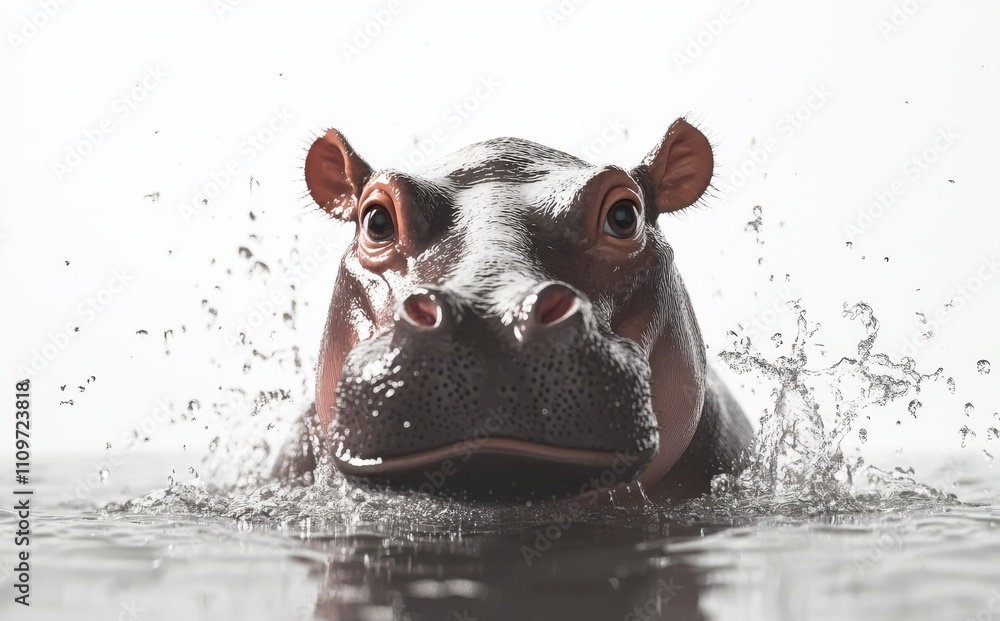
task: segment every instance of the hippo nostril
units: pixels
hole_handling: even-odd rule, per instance
[[[433,328],[439,325],[441,318],[441,309],[431,296],[422,293],[412,295],[407,298],[402,305],[400,315],[412,324],[419,327],[426,328]]]
[[[560,283],[553,282],[544,286],[536,293],[527,297],[525,303],[531,322],[538,326],[550,326],[560,322],[578,313],[580,309],[580,296],[572,288]]]
[[[576,312],[579,306],[579,299],[574,291],[565,286],[558,284],[550,284],[537,293],[537,300],[535,304],[535,310],[537,323],[544,326],[556,323]]]
[[[523,299],[518,317],[513,327],[514,335],[518,341],[525,342],[533,338],[531,334],[538,336],[565,332],[564,330],[554,330],[557,324],[567,328],[580,327],[584,321],[583,317],[589,304],[585,297],[568,285],[558,282],[550,282],[540,285],[534,293],[530,293]]]

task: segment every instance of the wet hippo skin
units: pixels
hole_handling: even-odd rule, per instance
[[[321,344],[315,403],[278,459],[273,475],[286,479],[308,479],[318,460],[327,455],[344,475],[358,484],[487,498],[547,498],[577,496],[615,488],[619,497],[683,498],[704,493],[714,475],[737,470],[752,437],[749,423],[728,390],[708,367],[699,328],[671,249],[656,223],[661,215],[687,208],[699,200],[712,179],[713,155],[705,135],[680,118],[637,167],[594,166],[560,151],[517,138],[498,138],[466,147],[412,174],[371,168],[335,129],[315,140],[306,157],[305,176],[313,200],[334,218],[356,224],[356,236],[342,259]]]

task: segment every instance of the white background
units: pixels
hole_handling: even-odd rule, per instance
[[[907,339],[922,330],[916,312],[932,315],[961,297],[914,358],[926,373],[942,366],[958,387],[951,395],[941,382],[928,388],[920,419],[907,418],[906,398],[871,417],[867,450],[961,450],[958,429],[966,424],[979,435],[965,450],[1000,450],[1000,441],[985,438],[1000,406],[1000,278],[996,273],[967,297],[957,292],[988,259],[1000,256],[1000,216],[995,179],[1000,139],[999,5],[994,2],[851,1],[835,3],[752,2],[676,3],[505,3],[503,9],[429,2],[359,2],[345,8],[328,3],[247,1],[229,11],[223,2],[69,2],[47,17],[44,2],[7,0],[0,10],[0,145],[0,236],[3,392],[49,343],[42,370],[34,371],[36,459],[106,451],[164,403],[179,408],[194,396],[239,386],[251,393],[286,384],[296,402],[282,405],[290,412],[303,408],[338,260],[319,260],[300,283],[294,325],[272,318],[247,339],[263,350],[299,345],[306,370],[295,374],[256,359],[253,372],[242,374],[252,348],[229,349],[225,337],[275,291],[288,293],[283,268],[317,256],[324,237],[343,247],[352,232],[308,208],[300,173],[305,148],[325,127],[338,127],[374,167],[396,167],[439,129],[432,157],[497,135],[514,135],[629,168],[640,160],[677,116],[689,115],[716,144],[718,193],[702,207],[661,221],[693,298],[711,357],[733,342],[725,333],[770,318],[785,296],[800,298],[832,354],[854,355],[864,330],[841,315],[843,304],[866,300],[883,323],[877,350],[900,353]],[[218,430],[187,423],[156,425],[142,451],[202,451]],[[219,194],[189,219],[181,210],[231,162],[239,168]],[[781,312],[754,343],[769,357],[777,355],[770,334],[794,335],[793,312]],[[128,285],[92,316],[78,308],[106,288],[117,270],[128,275]],[[732,379],[755,420],[768,395],[751,378]],[[104,120],[112,127],[69,172],[56,169]],[[237,254],[244,244],[271,267],[270,280],[245,277],[251,263]],[[755,205],[762,206],[761,245],[746,227]],[[868,207],[897,180],[903,183],[887,208]],[[603,145],[597,142],[608,123],[628,128]],[[445,114],[456,105],[475,108],[458,124]],[[482,79],[498,84],[487,96],[470,100]],[[291,120],[269,137],[276,109]],[[246,140],[263,132],[269,144],[248,150]],[[995,363],[991,376],[975,372],[979,358]],[[912,176],[913,157],[935,160]],[[200,420],[214,425],[225,424],[205,410]],[[933,149],[940,131],[956,138]],[[122,108],[122,95],[143,101]],[[798,112],[798,127],[781,123]],[[214,322],[200,300],[219,312]],[[62,339],[67,324],[82,328]]]

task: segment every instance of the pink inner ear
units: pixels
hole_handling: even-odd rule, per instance
[[[665,212],[680,210],[693,204],[701,197],[710,184],[714,166],[714,160],[711,146],[704,134],[683,119],[679,119],[672,124],[660,146],[648,155],[645,161],[655,186],[655,203],[658,211]]]
[[[313,200],[322,208],[333,216],[348,219],[353,219],[357,199],[371,171],[366,162],[357,155],[340,133],[332,129],[323,136],[317,139],[310,148],[305,161],[305,180]]]

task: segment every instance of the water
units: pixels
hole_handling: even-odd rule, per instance
[[[646,510],[640,517],[613,510],[573,522],[545,521],[541,513],[472,511],[430,514],[428,505],[386,502],[382,510],[351,518],[327,506],[329,518],[250,518],[255,510],[237,493],[215,504],[146,506],[161,513],[74,510],[62,505],[34,516],[32,614],[26,615],[6,597],[0,602],[3,618],[78,619],[758,619],[965,619],[987,610],[1000,588],[1000,496],[995,473],[981,457],[967,453],[962,460],[942,459],[920,471],[922,478],[948,489],[966,502],[900,494],[887,496],[860,509],[807,515],[805,503],[758,515],[720,499]],[[146,461],[103,495],[130,497],[122,488],[139,489],[160,485],[168,458]],[[37,498],[57,498],[84,461],[43,472]],[[143,499],[154,505],[172,494],[162,490]],[[0,546],[1,558],[10,559],[11,542],[6,536]],[[266,499],[253,503],[258,512],[268,512]],[[5,529],[12,523],[9,511],[0,514]],[[269,506],[275,514],[287,509],[276,501]]]

